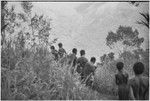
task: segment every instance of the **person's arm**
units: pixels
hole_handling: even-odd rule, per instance
[[[60,59],[60,53],[61,55],[60,49],[58,49],[58,56]]]
[[[115,75],[115,80],[117,85],[119,85],[119,81],[117,75]]]
[[[91,73],[92,73],[93,76],[95,73],[95,68],[94,65]]]
[[[65,49],[63,49],[64,53],[67,54]]]
[[[76,65],[79,65],[79,61],[77,57],[76,61]]]
[[[77,59],[76,57],[73,61],[73,67],[77,66],[76,65]]]
[[[135,97],[134,96],[132,87],[129,85],[129,100],[135,100]]]
[[[95,66],[94,71],[94,75],[97,68],[97,66]]]
[[[88,62],[88,59],[86,59],[86,62]]]
[[[76,72],[79,65],[80,65],[79,62],[78,57],[76,60],[75,70]]]

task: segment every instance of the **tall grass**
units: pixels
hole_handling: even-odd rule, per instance
[[[9,100],[7,99],[15,100],[20,99],[18,100],[25,99],[30,99],[35,100],[33,99],[40,100],[93,100],[100,99],[98,92],[94,91],[91,89],[80,83],[79,76],[76,72],[73,76],[71,73],[70,66],[66,64],[62,66],[61,62],[58,62],[54,61],[52,54],[45,49],[43,48],[39,48],[37,52],[34,53],[29,51],[26,51],[25,57],[17,59],[15,55],[11,55],[12,57],[13,58],[9,61],[13,61],[15,65],[13,65],[13,69],[7,68],[2,66],[2,72],[1,70],[2,76],[2,90],[1,95],[2,93],[1,99],[5,100],[3,99]],[[2,62],[3,66],[4,65],[8,63]],[[8,60],[4,58],[7,55],[3,56],[3,59]],[[11,51],[16,51],[12,49]]]
[[[62,59],[61,60],[56,62],[53,57],[53,55],[45,48],[41,47],[36,49],[36,51],[26,50],[22,52],[18,50],[16,50],[12,48],[8,48],[2,49],[1,68],[1,99],[4,100],[15,100],[19,99],[19,100],[23,99],[38,100],[92,100],[109,99],[106,97],[104,98],[102,94],[113,95],[117,96],[117,87],[115,83],[115,78],[114,78],[117,71],[116,68],[116,64],[118,61],[122,61],[124,60],[119,60],[111,61],[106,63],[102,66],[98,66],[97,70],[96,70],[94,78],[93,89],[90,88],[85,86],[85,84],[81,84],[79,74],[75,72],[73,75],[71,72],[71,67],[72,66],[68,65],[68,60],[67,56]],[[133,75],[132,65],[137,61],[133,58],[132,61],[127,61],[128,65],[127,67],[126,64],[124,69],[128,72],[129,76]],[[23,52],[23,57],[22,55]]]
[[[128,58],[126,60],[120,59],[115,60],[107,62],[108,63],[104,63],[104,65],[100,66],[98,66],[98,67],[95,74],[95,78],[94,85],[98,91],[98,92],[106,94],[109,94],[117,96],[118,95],[117,93],[118,89],[116,84],[115,81],[115,74],[117,73],[117,69],[116,66],[117,62],[121,62],[120,61],[124,63],[124,69],[123,67],[124,71],[126,71],[128,73],[129,77],[129,79],[133,77],[134,76],[133,67],[134,63],[138,62],[138,61],[142,62],[145,66],[145,70],[143,74],[144,76],[148,76],[150,74],[146,72],[149,70],[147,59],[143,60],[145,59],[141,59],[137,60],[136,58],[133,57],[133,58],[126,57]]]

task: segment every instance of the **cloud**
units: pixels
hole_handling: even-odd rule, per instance
[[[98,58],[105,53],[107,53],[111,50],[106,46],[105,41],[107,35],[109,31],[116,31],[116,30],[120,24],[121,25],[132,26],[133,28],[137,28],[140,33],[140,36],[144,37],[146,39],[145,43],[148,43],[148,37],[144,34],[148,34],[148,30],[144,27],[135,23],[137,18],[138,20],[140,16],[138,11],[145,11],[148,7],[147,3],[142,6],[138,7],[135,7],[126,2],[34,2],[33,12],[35,13],[43,14],[48,17],[52,18],[52,32],[55,36],[52,37],[58,37],[60,42],[64,43],[64,46],[68,52],[71,52],[71,49],[75,47],[79,50],[81,49],[85,49],[87,54],[87,57],[90,58],[91,56],[95,56]],[[16,6],[18,7],[18,3]]]
[[[76,36],[78,37],[77,42],[81,42],[80,47],[83,47],[87,50],[90,55],[94,55],[96,56],[97,54],[101,55],[109,51],[112,51],[106,46],[105,41],[106,37],[109,31],[114,31],[120,26],[118,25],[132,26],[133,28],[137,28],[136,25],[136,18],[139,18],[137,8],[135,8],[127,3],[128,2],[108,2],[106,3],[91,3],[89,4],[85,3],[85,5],[83,4],[77,8],[76,8],[78,13],[81,15],[82,15],[82,22],[80,25],[82,28],[81,27],[80,34]],[[141,28],[139,28],[137,29],[141,31]]]
[[[59,37],[59,41],[63,42],[64,43],[64,47],[70,52],[71,48],[76,47],[79,49],[85,49],[87,52],[88,57],[93,56],[98,56],[97,58],[101,55],[110,51],[108,47],[105,44],[105,39],[107,35],[107,34],[110,30],[115,31],[118,27],[120,25],[124,25],[131,26],[135,28],[138,28],[139,32],[143,32],[145,30],[141,31],[141,29],[135,24],[137,17],[138,19],[138,11],[135,7],[130,5],[126,2],[89,2],[85,3],[53,3],[45,4],[41,5],[41,3],[37,6],[39,7],[43,7],[42,9],[50,16],[51,12],[53,12],[54,17],[53,22],[54,26],[53,30],[57,37]]]

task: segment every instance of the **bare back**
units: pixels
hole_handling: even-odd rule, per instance
[[[149,78],[147,77],[141,76],[137,76],[129,80],[129,84],[133,90],[133,93],[136,100],[148,100],[149,98]]]

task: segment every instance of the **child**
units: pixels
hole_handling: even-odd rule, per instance
[[[64,44],[60,43],[58,45],[59,48],[58,53],[60,58],[62,58],[66,53],[65,48],[64,50],[63,45]]]
[[[88,60],[85,56],[85,50],[81,50],[80,53],[81,56],[77,59],[77,66],[76,71],[80,74],[81,78],[82,81],[84,77],[83,76],[83,70],[85,66],[85,65],[88,61]]]
[[[69,55],[69,60],[68,64],[71,65],[71,63],[73,67],[75,67],[77,59],[76,54],[77,56],[77,49],[75,48],[72,49],[72,54]]]
[[[149,77],[146,77],[142,75],[143,71],[144,71],[144,67],[143,63],[139,62],[138,62],[134,64],[133,69],[135,76],[136,77],[134,77],[129,80],[129,84],[132,92],[133,92],[133,97],[132,98],[136,100],[148,100],[149,98]]]
[[[72,52],[69,56],[68,64],[71,66],[71,73],[73,74],[75,69],[77,58],[76,54],[77,56],[77,50],[78,49],[74,48],[73,47]]]
[[[94,65],[96,61],[96,58],[95,57],[91,57],[91,59],[89,63],[88,61],[85,65],[83,72],[84,81],[84,83],[85,81],[87,86],[91,86],[92,88],[93,78],[95,72],[96,66]]]
[[[58,53],[54,46],[51,46],[51,53],[53,54],[54,58],[54,60],[58,61]]]
[[[116,84],[118,85],[118,90],[119,100],[129,100],[129,87],[127,83],[128,83],[128,74],[125,72],[123,72],[123,68],[124,64],[122,62],[118,62],[116,66],[118,70],[118,72],[115,76],[116,80]]]

